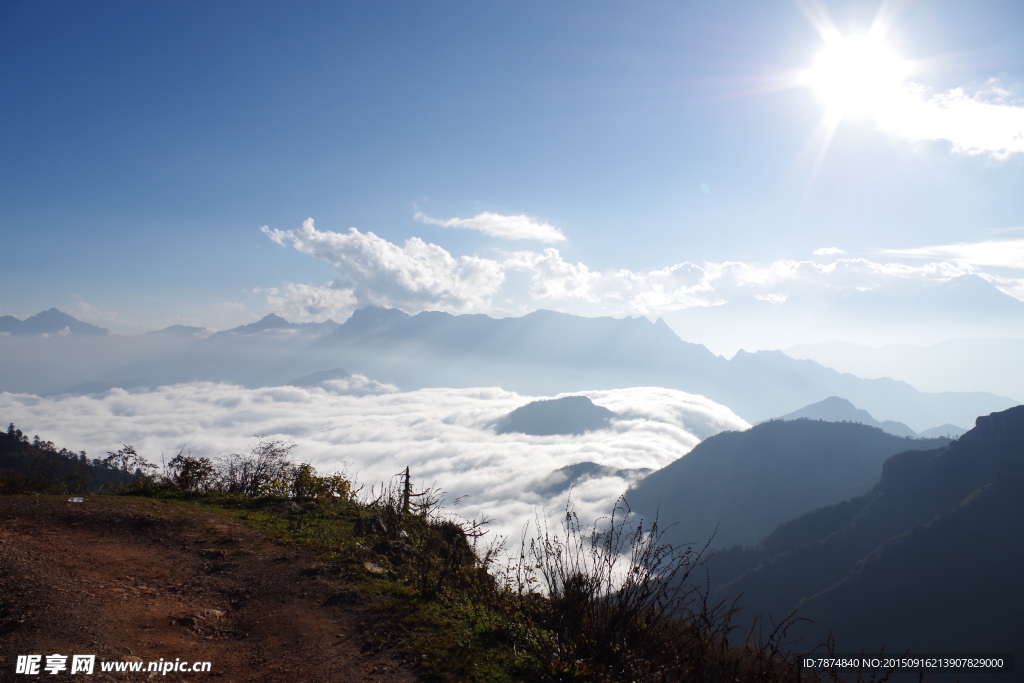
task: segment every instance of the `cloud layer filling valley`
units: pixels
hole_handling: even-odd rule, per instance
[[[588,461],[620,469],[661,468],[691,450],[702,437],[725,430],[745,429],[748,425],[728,409],[701,396],[655,387],[579,392],[622,416],[607,429],[578,436],[496,435],[493,426],[504,414],[535,399],[496,388],[436,389],[357,396],[340,394],[320,388],[281,387],[250,389],[223,383],[190,383],[136,393],[117,389],[97,395],[44,398],[23,394],[0,393],[0,414],[23,430],[95,457],[129,443],[152,462],[171,457],[183,448],[205,456],[241,452],[255,442],[254,434],[295,442],[295,457],[325,470],[347,467],[365,485],[377,484],[409,466],[418,484],[436,484],[448,493],[448,501],[465,496],[454,511],[468,518],[491,517],[494,532],[514,536],[540,511],[555,519],[565,508],[566,494],[545,495],[545,479],[560,467]],[[605,513],[632,481],[617,475],[582,481],[572,491],[573,504],[583,518],[593,518]]]

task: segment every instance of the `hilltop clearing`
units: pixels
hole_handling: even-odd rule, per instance
[[[186,504],[125,497],[88,497],[84,503],[69,503],[67,497],[0,497],[0,669],[9,674],[18,654],[96,654],[97,664],[93,680],[125,680],[125,673],[102,674],[98,662],[137,657],[145,662],[176,659],[211,662],[210,680],[238,682],[367,681],[397,682],[417,680],[394,653],[365,647],[365,603],[343,588],[344,581],[317,574],[320,565],[309,549],[277,545],[239,521]],[[193,680],[188,674],[171,672],[161,678],[168,681]]]

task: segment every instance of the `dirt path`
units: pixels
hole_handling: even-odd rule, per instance
[[[133,681],[137,680],[300,683],[364,681],[401,682],[416,680],[407,668],[386,653],[362,653],[359,629],[360,607],[337,583],[316,574],[314,559],[300,550],[274,545],[241,523],[182,505],[138,499],[92,497],[82,504],[39,497],[0,498],[0,681],[53,680]],[[14,674],[18,654],[50,654],[96,654],[95,674],[89,677],[69,676],[68,672],[37,677]],[[102,673],[99,661],[143,661],[143,667],[161,659],[212,663],[210,673]]]

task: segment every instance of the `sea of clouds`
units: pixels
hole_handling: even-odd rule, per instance
[[[620,415],[607,429],[576,436],[496,435],[494,424],[512,410],[537,398],[493,388],[429,389],[401,393],[384,386],[379,393],[346,393],[343,387],[280,387],[249,389],[230,384],[206,382],[168,386],[146,391],[113,390],[94,395],[45,397],[0,392],[0,416],[26,432],[97,458],[128,443],[157,465],[182,450],[209,457],[248,450],[257,435],[296,443],[294,456],[325,471],[345,469],[367,487],[388,480],[408,466],[418,486],[436,485],[446,491],[449,502],[461,499],[452,511],[467,518],[490,518],[492,533],[516,538],[537,514],[556,520],[565,511],[568,493],[549,494],[552,473],[561,467],[588,461],[620,470],[661,468],[690,451],[701,439],[721,431],[746,429],[749,425],[725,407],[701,396],[658,387],[579,392]],[[607,513],[637,475],[622,473],[579,481],[571,492],[573,508],[587,521]]]

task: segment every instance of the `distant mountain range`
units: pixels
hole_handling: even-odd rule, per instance
[[[108,335],[110,331],[79,320],[54,308],[22,320],[9,315],[0,316],[0,332],[19,336],[42,335],[84,335],[89,336]]]
[[[968,430],[958,426],[947,423],[921,432],[917,435],[922,438],[929,438],[944,437],[952,439],[958,438]]]
[[[453,315],[430,311],[411,317],[393,310],[370,307],[357,311],[346,323],[309,345],[308,357],[324,354],[349,370],[407,389],[434,386],[499,386],[526,394],[543,395],[643,385],[663,386],[703,395],[725,405],[748,421],[756,422],[832,396],[842,396],[883,419],[897,420],[922,430],[944,423],[970,423],[976,416],[1015,405],[1012,399],[981,393],[924,394],[905,383],[886,379],[868,380],[841,374],[811,361],[796,361],[779,352],[738,353],[731,361],[715,355],[700,345],[683,342],[662,320],[652,323],[644,318],[588,318],[541,310],[516,318],[495,319],[482,315]]]
[[[806,512],[868,492],[879,480],[884,460],[901,451],[933,449],[947,444],[949,439],[914,439],[894,436],[874,427],[848,422],[828,422],[803,418],[792,421],[775,420],[757,425],[744,432],[723,432],[702,441],[691,452],[648,476],[625,496],[632,510],[648,519],[657,517],[670,542],[702,545],[713,537],[712,548],[755,543],[781,523]]]
[[[984,325],[991,321],[1024,323],[1024,302],[1006,294],[978,275],[969,274],[956,277],[944,282],[924,288],[908,297],[899,297],[872,291],[854,291],[833,306],[837,311],[854,312],[875,318],[926,319],[952,316],[961,321]]]
[[[919,435],[903,423],[889,420],[879,422],[869,412],[857,408],[849,401],[841,397],[833,396],[777,418],[781,420],[809,419],[833,422],[854,422],[878,428],[892,435],[903,437],[916,437]],[[949,425],[945,425],[937,429],[946,428],[956,430],[958,435],[966,430]],[[937,436],[947,436],[945,433]]]
[[[308,331],[317,334],[325,334],[334,330],[339,327],[339,323],[329,319],[321,323],[291,323],[275,314],[270,314],[251,324],[239,326],[225,331],[215,333],[213,337],[238,336],[250,335],[268,330],[278,330],[291,329]]]
[[[1024,400],[1024,338],[959,338],[928,345],[892,344],[876,348],[835,340],[799,345],[785,349],[785,353],[793,358],[806,359],[861,377],[890,377],[908,382],[923,391],[984,390]],[[978,334],[976,329],[958,322],[956,327],[960,332]]]
[[[888,652],[1003,652],[1024,652],[1024,632],[1020,628],[1020,616],[1024,611],[1024,586],[1019,577],[1024,561],[1024,405],[977,419],[976,427],[940,449],[903,451],[885,460],[879,483],[866,493],[801,515],[779,526],[756,545],[724,551],[713,557],[709,566],[716,599],[739,594],[748,613],[770,613],[776,620],[798,606],[798,615],[813,621],[795,624],[789,635],[803,636],[808,649],[834,631],[838,652],[877,651],[883,644]],[[749,431],[787,423],[772,422]]]
[[[210,336],[190,330],[169,328],[161,334],[109,337],[136,349],[125,364],[64,385],[56,391],[94,392],[116,387],[145,387],[199,380],[232,382],[247,386],[281,385],[308,374],[338,367],[400,388],[498,386],[532,396],[637,386],[663,386],[702,395],[727,406],[749,422],[757,422],[833,396],[843,397],[882,420],[900,421],[919,431],[941,424],[970,423],[977,416],[1014,405],[1014,400],[985,392],[925,394],[905,383],[883,378],[868,380],[840,373],[813,362],[795,360],[778,351],[739,352],[730,360],[715,355],[701,345],[684,342],[661,319],[653,323],[645,318],[589,318],[541,310],[520,317],[497,319],[486,316],[426,312],[411,316],[393,309],[369,307],[357,311],[344,323],[293,324],[276,315]],[[141,338],[163,339],[160,354],[145,354]],[[75,349],[63,346],[54,350],[64,359]],[[44,345],[21,353],[40,354],[48,347]],[[12,364],[10,373],[25,372]],[[166,355],[176,344],[180,351]]]
[[[195,339],[204,338],[215,333],[210,329],[193,326],[188,326],[177,324],[158,330],[145,333],[150,336],[163,336],[168,337],[191,338]]]

